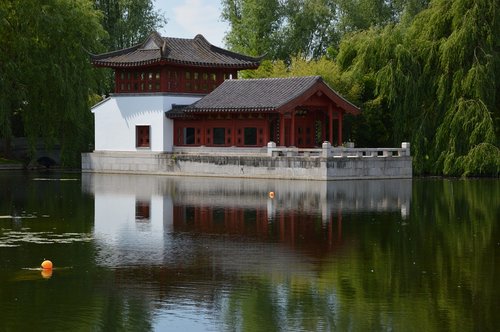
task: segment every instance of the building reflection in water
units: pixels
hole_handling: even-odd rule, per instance
[[[189,260],[197,246],[189,236],[210,236],[218,239],[225,238],[224,244],[209,242],[213,251],[218,244],[226,247],[232,243],[240,247],[242,242],[252,243],[251,247],[280,246],[288,251],[305,251],[318,254],[330,252],[343,244],[343,218],[350,215],[367,212],[385,212],[398,214],[403,220],[407,217],[411,196],[411,180],[390,180],[320,181],[297,181],[149,176],[83,174],[83,190],[95,196],[95,238],[106,248],[100,260],[110,265],[132,264],[143,264],[174,263]]]

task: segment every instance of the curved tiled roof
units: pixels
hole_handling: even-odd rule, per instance
[[[150,35],[143,43],[129,48],[112,52],[92,56],[92,64],[107,67],[131,67],[140,66],[158,63],[167,63],[192,66],[209,67],[222,67],[240,69],[258,68],[261,58],[250,57],[223,49],[210,44],[202,35],[198,35],[193,39],[162,37],[156,32]]]
[[[350,113],[359,114],[359,108],[349,102],[333,90],[324,82],[320,76],[308,76],[306,77],[276,78],[252,79],[226,80],[212,92],[193,104],[184,108],[182,112],[186,114],[213,112],[273,112],[280,111],[281,108],[289,106],[301,98],[311,95],[320,91],[326,95],[336,104],[345,111]],[[167,117],[175,117],[180,116],[180,110],[176,110],[171,114],[167,113]]]
[[[186,111],[192,110],[197,112],[220,110],[251,110],[255,111],[274,110],[294,99],[313,86],[317,81],[319,77],[280,78],[248,79],[230,80],[226,80],[215,90],[191,106],[186,109]]]

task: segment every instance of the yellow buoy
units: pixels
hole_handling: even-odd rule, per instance
[[[273,191],[271,191],[270,193],[269,191],[269,196],[270,198],[274,198],[274,194],[275,195]]]
[[[42,269],[47,270],[51,270],[53,267],[53,263],[49,260],[44,260],[41,264]]]

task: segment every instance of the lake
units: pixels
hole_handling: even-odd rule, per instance
[[[499,331],[500,324],[500,179],[453,180],[433,178],[407,180],[297,181],[83,174],[1,172],[0,180],[0,331],[393,331]],[[52,272],[37,269],[45,258],[55,263]]]

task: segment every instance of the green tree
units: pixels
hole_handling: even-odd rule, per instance
[[[35,151],[37,143],[42,141],[49,147],[60,144],[62,163],[68,165],[78,165],[80,152],[87,149],[92,140],[93,133],[92,118],[88,110],[95,99],[95,90],[101,94],[109,92],[112,85],[111,75],[107,75],[100,71],[94,71],[89,62],[89,52],[97,53],[127,47],[142,41],[145,36],[162,25],[165,21],[158,12],[153,11],[153,1],[111,0],[94,1],[88,0],[53,0],[35,1],[8,0],[0,3],[0,42],[2,46],[0,53],[0,136],[4,141],[4,150],[8,151],[12,136],[27,136],[31,147],[31,156]]]
[[[288,62],[295,54],[310,58],[317,58],[324,54],[329,45],[338,41],[334,23],[335,17],[335,2],[331,0],[293,0],[285,1],[271,0],[223,0],[222,18],[230,24],[231,29],[226,36],[226,42],[229,47],[236,51],[256,56],[265,54],[270,59],[280,59]]]
[[[365,30],[371,27],[381,27],[393,23],[410,20],[419,12],[428,6],[429,0],[393,0],[389,1],[385,0],[337,0],[339,11],[339,20],[338,25],[343,34],[354,31]]]
[[[2,46],[0,53],[0,136],[8,140],[12,135],[13,120],[16,116],[22,121],[24,134],[29,140],[33,155],[37,141],[43,141],[49,148],[57,143],[61,145],[61,157],[63,164],[76,165],[79,160],[79,152],[86,148],[92,138],[92,123],[89,111],[89,96],[95,84],[95,77],[85,49],[101,49],[100,40],[104,32],[100,24],[101,17],[88,0],[7,0],[0,3],[0,42]]]
[[[24,55],[20,51],[20,44],[26,40],[17,40],[15,37],[16,32],[14,31],[11,21],[11,13],[13,10],[13,3],[10,1],[0,3],[0,42],[2,46],[0,50],[0,136],[4,141],[3,149],[8,155],[10,148],[10,141],[13,135],[13,119],[18,113],[23,98],[20,92],[21,87],[18,81],[13,79],[21,70],[19,59]]]
[[[249,55],[258,56],[267,53],[273,58],[277,52],[276,42],[279,38],[278,33],[281,22],[280,5],[279,0],[255,0],[251,1],[241,0],[222,0],[223,10],[221,15],[224,20],[230,23],[231,29],[225,37],[227,45],[232,49]]]
[[[392,131],[391,139],[394,144],[407,139],[411,139],[414,156],[414,169],[419,173],[430,173],[450,175],[473,175],[489,174],[498,175],[500,171],[500,152],[498,148],[498,129],[499,105],[498,82],[499,46],[498,40],[499,28],[498,4],[485,0],[459,0],[453,1],[433,0],[427,10],[422,11],[410,24],[403,23],[367,30],[346,38],[341,45],[337,61],[344,73],[360,78],[367,77],[375,82],[371,101],[364,99],[364,103],[379,103],[381,112],[390,112]]]
[[[162,13],[154,9],[153,0],[94,0],[94,5],[96,9],[102,12],[103,16],[102,24],[109,36],[104,42],[108,51],[112,51],[121,49],[132,46],[143,41],[151,32],[160,28],[166,23],[166,19],[163,17]]]
[[[226,43],[233,50],[256,56],[266,54],[268,59],[275,60],[285,60],[288,64],[293,56],[301,56],[308,59],[317,59],[325,55],[329,49],[335,55],[341,39],[345,34],[374,26],[382,26],[389,23],[411,18],[426,6],[429,0],[288,0],[284,1],[272,0],[222,0],[222,18],[229,23],[231,28],[226,37]]]

